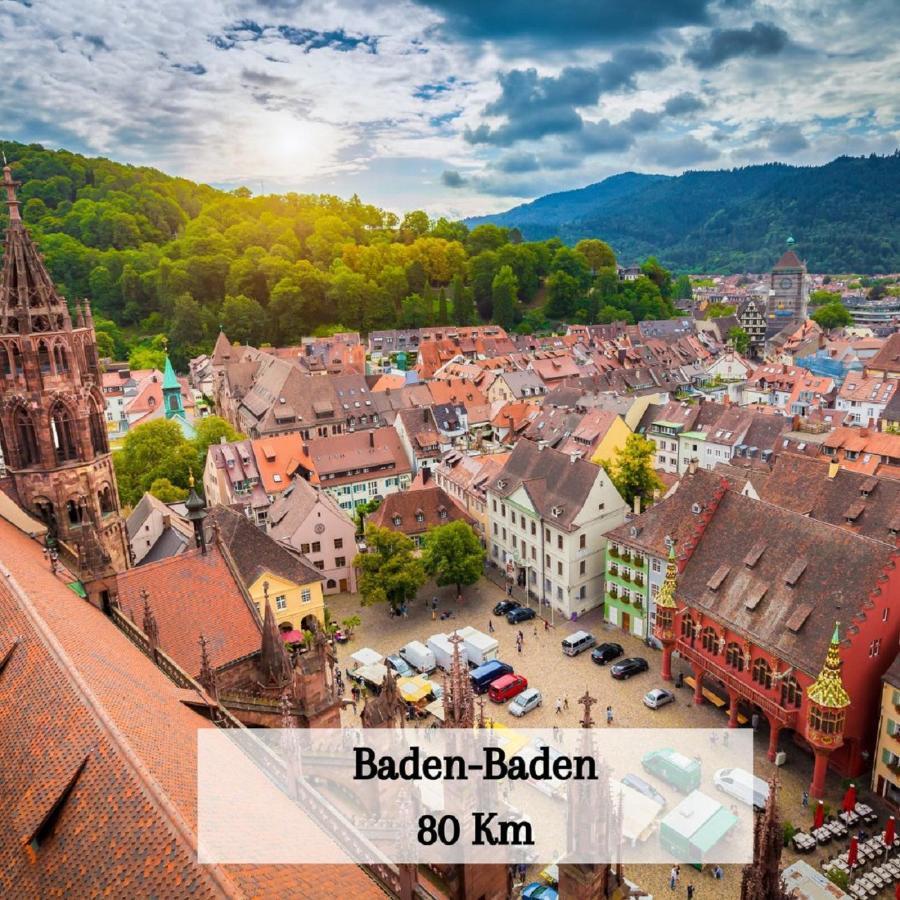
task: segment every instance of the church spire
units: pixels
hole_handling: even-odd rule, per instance
[[[833,634],[822,670],[817,678],[807,690],[809,700],[821,707],[829,709],[844,709],[850,705],[851,699],[844,686],[841,675],[839,622],[836,622]]]
[[[7,163],[3,168],[3,178],[10,223],[22,221],[19,208],[20,204],[17,198],[16,189],[20,183],[13,180],[11,168]]]
[[[284,684],[291,678],[291,666],[284,647],[284,642],[279,631],[269,598],[269,587],[268,582],[264,582],[263,587],[265,604],[260,663],[261,670],[268,683]]]
[[[467,669],[462,660],[460,649],[463,639],[455,631],[448,639],[453,646],[453,653],[449,675],[445,676],[445,682],[443,699],[444,717],[444,728],[472,728],[475,721],[473,692]]]

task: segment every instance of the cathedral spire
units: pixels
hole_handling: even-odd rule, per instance
[[[16,189],[21,183],[13,181],[11,167],[6,163],[3,168],[3,178],[10,223],[17,222],[21,222],[21,217],[19,208],[20,204],[17,198]]]
[[[473,692],[467,668],[463,662],[460,647],[463,640],[456,631],[448,639],[453,646],[453,654],[449,673],[445,678],[443,701],[444,715],[444,728],[472,728],[475,722]]]
[[[287,682],[291,677],[291,666],[284,647],[284,642],[279,631],[269,598],[269,587],[268,582],[264,582],[263,587],[265,604],[260,663],[262,672],[268,682],[282,684]]]
[[[765,810],[757,815],[754,826],[754,858],[752,863],[744,867],[742,875],[741,890],[741,900],[788,900],[792,895],[784,890],[781,879],[780,866],[784,837],[783,828],[777,807],[776,796],[779,780],[774,776],[769,782],[769,792]]]

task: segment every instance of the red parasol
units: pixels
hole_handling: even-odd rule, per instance
[[[895,817],[891,815],[888,819],[883,837],[884,846],[891,847],[895,839],[896,828]]]
[[[851,784],[847,789],[842,802],[842,810],[846,812],[854,812],[857,800],[857,793],[855,784]]]
[[[821,827],[824,823],[824,802],[820,800],[817,805],[814,816],[814,828],[817,829]]]
[[[856,866],[858,859],[858,837],[854,835],[851,839],[848,854],[848,867],[851,869]]]
[[[295,629],[281,632],[282,640],[288,643],[303,642],[303,633]]]

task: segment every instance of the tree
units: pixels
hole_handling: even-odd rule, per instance
[[[833,291],[823,290],[822,289],[812,291],[809,296],[809,307],[818,307],[833,302],[841,296]]]
[[[736,353],[743,355],[747,353],[750,345],[750,341],[748,333],[742,328],[738,326],[734,326],[728,332],[728,339]]]
[[[187,498],[189,491],[185,489],[176,487],[168,478],[156,478],[150,486],[149,491],[153,496],[165,503],[173,503],[185,500]]]
[[[175,486],[184,489],[188,488],[191,469],[196,463],[196,448],[184,436],[180,428],[173,420],[157,419],[131,429],[124,439],[122,449],[113,456],[120,496],[123,505],[134,506],[158,479],[165,479]]]
[[[373,513],[380,507],[382,500],[378,498],[373,498],[355,506],[353,513],[353,518],[356,525],[357,534],[362,535],[365,530],[365,522],[367,517]]]
[[[222,329],[232,340],[242,344],[256,345],[264,335],[265,313],[261,304],[255,299],[242,295],[230,295],[225,298],[221,311],[220,322]]]
[[[157,335],[148,342],[135,347],[131,350],[128,359],[129,367],[134,370],[155,369],[162,371],[164,369],[166,356],[164,335]]]
[[[708,319],[718,318],[732,315],[735,313],[736,307],[732,305],[720,303],[712,303],[707,306],[706,311],[706,315]]]
[[[426,212],[419,210],[409,212],[405,215],[400,226],[401,237],[405,242],[411,243],[417,238],[425,236],[428,232],[430,227],[430,222]]]
[[[465,287],[462,276],[458,275],[452,280],[451,292],[453,307],[453,321],[456,326],[467,326],[474,325],[476,321],[476,315],[473,295],[471,290]]]
[[[692,287],[690,279],[688,275],[682,274],[676,280],[674,288],[674,298],[688,300],[692,299]]]
[[[656,258],[651,256],[642,264],[641,269],[644,275],[650,279],[659,288],[661,296],[667,300],[671,299],[673,289],[671,275],[669,271],[660,265]]]
[[[594,273],[601,268],[616,266],[616,259],[614,251],[606,242],[596,239],[585,239],[578,242],[575,246],[575,251],[583,256]]]
[[[422,560],[414,555],[415,545],[409,537],[402,533],[370,524],[366,528],[367,551],[357,555],[353,564],[359,571],[359,588],[362,596],[361,605],[366,606],[387,601],[395,612],[414,596],[426,579],[425,569]]]
[[[518,289],[518,284],[512,269],[505,264],[499,270],[492,283],[492,295],[493,317],[495,322],[510,331],[514,326],[517,318],[516,300]]]
[[[847,308],[839,301],[835,301],[819,307],[810,317],[823,329],[827,331],[837,328],[850,325],[852,321],[851,315]]]
[[[483,574],[485,552],[478,537],[468,523],[460,520],[429,529],[425,536],[422,558],[426,572],[433,577],[439,586],[456,585],[457,594],[461,594],[462,587],[476,583]]]
[[[663,486],[653,467],[656,448],[654,442],[638,434],[631,434],[627,439],[625,445],[616,451],[611,462],[604,460],[601,464],[609,475],[619,493],[629,506],[633,505],[635,497],[640,496],[645,506],[651,501],[655,490],[661,490]]]
[[[438,325],[448,325],[449,323],[448,309],[446,289],[442,287],[440,290],[438,301]]]
[[[581,293],[577,279],[565,271],[555,271],[547,279],[548,300],[545,312],[549,319],[565,321],[573,315],[576,303]]]

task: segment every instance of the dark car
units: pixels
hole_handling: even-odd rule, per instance
[[[659,804],[664,807],[666,804],[666,799],[659,791],[645,780],[634,774],[628,772],[621,780],[622,784],[626,785]]]
[[[641,672],[649,671],[649,665],[646,659],[637,657],[632,658],[627,658],[613,665],[610,670],[612,677],[620,680],[627,679]]]
[[[508,613],[506,618],[509,624],[517,624],[535,618],[536,614],[533,609],[519,606]]]
[[[520,607],[519,601],[509,599],[498,602],[493,609],[493,614],[497,616],[507,615],[512,610]]]
[[[608,662],[621,656],[624,652],[622,646],[616,643],[607,642],[599,645],[592,651],[591,656],[592,660],[599,665],[604,665]]]

